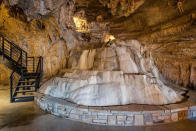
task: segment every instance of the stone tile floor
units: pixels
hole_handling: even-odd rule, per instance
[[[13,104],[9,103],[9,87],[5,86],[0,86],[0,131],[93,131],[126,131],[196,131],[196,119],[190,120],[186,120],[175,123],[169,124],[164,124],[156,126],[131,127],[120,127],[102,126],[86,124],[69,120],[68,120],[61,118],[48,114],[45,113],[38,108],[33,102],[23,103],[15,103]]]

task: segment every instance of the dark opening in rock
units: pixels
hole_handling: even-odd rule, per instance
[[[41,30],[45,30],[45,26],[44,23],[38,20],[36,21],[37,27]]]
[[[27,22],[27,17],[24,12],[23,9],[15,5],[13,6],[8,7],[10,8],[9,13],[11,17],[12,15],[12,17],[20,19],[22,21]]]

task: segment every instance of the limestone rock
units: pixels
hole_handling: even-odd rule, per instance
[[[96,70],[121,70],[125,73],[142,73],[142,68],[140,64],[140,58],[141,56],[138,57],[136,52],[129,47],[115,47],[117,48],[107,47],[109,48],[104,48],[88,50],[75,50],[71,51],[70,56],[70,58],[68,62],[68,67],[72,69],[83,70],[87,70],[91,69]],[[132,45],[130,44],[135,42],[134,41],[129,44]]]
[[[179,85],[183,87],[186,87],[194,89],[195,87],[195,80],[196,82],[195,73],[195,67],[196,63],[195,59],[196,55],[195,50],[196,45],[195,42],[190,42],[186,41],[188,42],[172,43],[171,43],[166,46],[159,46],[162,44],[153,44],[149,50],[151,50],[151,53],[155,63],[160,71],[163,77],[168,81],[177,85]]]
[[[178,90],[178,91],[172,89],[164,84],[159,76],[159,72],[150,56],[144,56],[144,48],[138,41],[132,40],[124,42],[119,41],[115,43],[115,46],[91,50],[72,51],[70,55],[69,65],[68,67],[71,72],[65,72],[62,76],[58,77],[52,79],[47,82],[41,87],[40,92],[51,96],[69,100],[78,104],[90,106],[98,106],[121,105],[133,103],[142,104],[150,104],[157,105],[168,104],[178,102],[183,99],[182,95],[183,91]],[[108,64],[110,66],[103,66]]]

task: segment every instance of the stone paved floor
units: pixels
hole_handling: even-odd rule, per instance
[[[64,119],[53,116],[54,115],[47,114],[41,111],[33,102],[23,103],[18,103],[10,104],[9,101],[9,91],[8,87],[6,87],[0,86],[0,131],[65,131],[98,131],[150,131],[196,131],[196,119],[194,120],[189,120],[181,121],[176,123],[159,125],[160,126],[156,126],[134,127],[113,127],[105,126],[91,125]]]

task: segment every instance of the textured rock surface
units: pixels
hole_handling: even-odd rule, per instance
[[[81,0],[75,1],[77,0],[56,0],[58,1],[50,0],[31,0],[31,2],[27,2],[26,0],[16,1],[18,0],[7,0],[9,1],[4,1],[5,4],[21,8],[26,16],[27,21],[30,21],[36,19],[47,19],[51,17],[52,15],[56,20],[57,21],[54,20],[57,24],[58,31],[60,35],[59,37],[61,37],[66,43],[68,50],[74,49],[75,48],[79,48],[88,46],[89,42],[92,44],[93,43],[98,43],[103,42],[104,36],[100,36],[109,31],[106,30],[108,30],[105,23],[100,23],[95,20],[91,23],[87,23],[88,25],[87,29],[88,31],[84,33],[77,30],[77,25],[74,21],[74,17],[78,17],[86,20],[85,11],[82,16],[78,16],[78,15],[81,11],[79,8],[77,11],[76,6],[77,4],[81,5]],[[94,0],[90,0],[91,3]]]
[[[195,54],[196,45],[194,41],[187,41],[185,42],[178,42],[168,43],[163,46],[160,46],[160,44],[153,45],[151,49],[152,55],[156,65],[162,73],[164,78],[171,82],[179,85],[185,87],[193,88],[196,87],[195,84],[196,79],[195,76],[195,69],[196,59],[195,61],[196,52]]]
[[[132,38],[143,42],[151,53],[154,61],[161,73],[168,81],[181,87],[181,86],[189,88],[196,88],[195,83],[196,79],[193,77],[195,73],[195,69],[196,47],[195,43],[196,43],[195,17],[194,16],[196,13],[196,4],[194,0],[184,1],[183,4],[184,13],[180,15],[175,0],[164,1],[158,0],[157,1],[151,0],[147,0],[142,6],[135,11],[135,13],[126,18],[122,19],[118,19],[114,22],[110,24],[111,28],[111,33],[115,35],[115,37],[119,39],[124,40]]]
[[[7,85],[8,83],[9,78],[11,73],[11,71],[9,71],[7,67],[5,65],[1,64],[0,65],[0,83],[3,84]]]
[[[124,16],[128,17],[130,14],[135,12],[135,10],[137,10],[140,6],[144,4],[145,0],[99,0],[103,5],[111,9],[111,11],[112,15],[123,16]]]
[[[10,13],[8,9],[6,9],[2,4],[0,12],[0,28],[1,26],[0,33],[3,34],[8,39],[13,41],[30,54],[28,55],[31,56],[43,56],[44,58],[44,73],[45,77],[49,77],[56,74],[60,69],[65,67],[66,63],[67,54],[67,49],[66,44],[64,40],[60,39],[59,29],[56,23],[54,18],[52,18],[52,17],[47,20],[39,20],[41,19],[34,20],[29,23],[24,22],[19,19],[21,17],[14,17],[10,16]]]
[[[63,78],[57,77],[47,82],[42,86],[40,91],[45,94],[51,95],[51,96],[70,100],[78,104],[93,106],[123,105],[132,103],[143,104],[153,104],[157,105],[173,103],[178,102],[182,100],[181,91],[176,91],[168,87],[162,83],[160,79],[158,70],[154,64],[150,56],[143,56],[144,50],[139,41],[131,40],[133,41],[122,42],[118,42],[110,47],[106,48],[97,49],[91,50],[83,50],[71,52],[69,62],[69,70],[72,72],[61,73]]]

